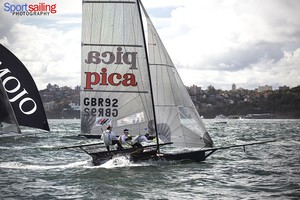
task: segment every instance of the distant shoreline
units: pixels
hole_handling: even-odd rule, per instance
[[[80,111],[74,110],[65,110],[67,111],[53,112],[46,111],[46,115],[48,119],[80,119]],[[270,116],[268,117],[263,115],[255,115],[251,117],[246,117],[241,115],[229,116],[223,119],[239,119],[240,116],[242,120],[243,119],[300,119],[299,117],[295,117],[295,115],[291,114],[285,114],[274,113],[271,118]],[[214,118],[204,118],[207,119],[216,119]]]
[[[66,111],[56,112],[52,112],[46,111],[46,115],[48,119],[80,119],[80,111],[74,110],[68,110]]]

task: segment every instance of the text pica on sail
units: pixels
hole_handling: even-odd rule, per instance
[[[103,65],[100,71],[88,71],[84,72],[85,74],[85,80],[86,80],[84,89],[93,90],[93,86],[98,86],[96,85],[105,86],[109,85],[114,86],[119,86],[121,85],[126,87],[130,86],[134,87],[138,85],[136,78],[134,73],[126,73],[122,74],[115,71],[112,73],[108,73],[110,67],[124,65],[124,67],[129,66],[129,70],[138,70],[137,65],[137,52],[123,52],[122,47],[118,47],[116,52],[108,51],[101,52],[97,51],[89,51],[85,60],[85,63],[88,64]]]

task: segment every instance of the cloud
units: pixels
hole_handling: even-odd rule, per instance
[[[78,30],[61,31],[54,29],[45,29],[32,25],[16,24],[11,28],[12,42],[9,41],[10,50],[20,59],[28,69],[36,81],[38,86],[45,89],[46,84],[55,82],[56,84],[65,85],[67,80],[68,84],[73,85],[80,85],[80,31]]]
[[[168,50],[174,62],[183,74],[184,83],[188,85],[194,84],[189,81],[190,80],[201,85],[216,84],[223,88],[233,83],[238,82],[245,87],[252,88],[261,84],[270,84],[275,85],[288,84],[295,86],[299,84],[297,77],[290,73],[288,68],[293,68],[293,73],[299,74],[299,64],[297,64],[296,59],[290,59],[289,66],[284,66],[288,52],[297,52],[300,45],[300,2],[295,0],[289,0],[285,1],[277,0],[272,0],[261,1],[257,0],[245,1],[236,1],[217,0],[201,1],[191,0],[183,2],[178,1],[170,16],[154,17],[154,24],[158,27],[158,31]],[[173,5],[169,2],[164,6],[169,7]],[[270,67],[267,71],[264,71],[265,65]],[[198,74],[199,79],[192,74]]]
[[[188,1],[191,2],[196,2],[197,0],[165,0],[146,0],[142,1],[143,5],[148,9],[163,9],[169,7],[175,7],[182,6],[186,5]]]
[[[0,17],[1,21],[0,26],[0,39],[3,39],[1,40],[0,40],[3,44],[6,40],[7,42],[7,37],[9,37],[11,28],[12,28],[14,24],[18,23],[20,20],[20,18],[16,17],[11,17],[11,15],[3,11],[4,10],[4,6],[1,2],[1,8]]]
[[[273,59],[263,58],[257,62],[249,65],[247,68],[243,68],[235,71],[230,71],[210,69],[199,70],[195,69],[186,69],[180,68],[178,73],[180,73],[184,83],[188,85],[192,85],[195,84],[199,86],[205,87],[210,85],[214,85],[215,87],[227,90],[231,89],[232,82],[234,83],[239,87],[247,89],[253,89],[259,86],[264,85],[270,85],[274,88],[278,88],[280,86],[286,85],[291,87],[295,87],[299,85],[300,69],[299,70],[300,62],[300,47],[294,51],[290,52],[285,51],[283,57],[277,61]]]
[[[215,66],[219,63],[223,63],[234,66],[236,62],[241,67],[247,67],[250,61],[246,58],[241,58],[239,54],[246,55],[250,55],[256,61],[267,55],[273,57],[283,56],[283,48],[295,43],[299,46],[300,21],[299,21],[300,15],[298,11],[300,7],[290,3],[295,1],[264,1],[264,4],[260,1],[229,1],[212,0],[210,1],[200,1],[191,3],[187,3],[184,7],[179,7],[172,12],[172,18],[169,27],[159,30],[162,34],[165,43],[175,61],[177,60],[182,61],[182,57],[186,58],[186,67],[195,68]]]
[[[186,85],[196,84],[203,87],[214,84],[217,88],[230,88],[232,83],[236,83],[238,87],[251,88],[267,84],[276,86],[285,84],[291,86],[299,85],[299,59],[300,37],[300,2],[296,0],[245,0],[241,1],[235,0],[144,0],[143,2],[169,53],[177,67],[183,80]],[[55,83],[61,86],[74,86],[80,84],[80,64],[81,22],[81,1],[67,0],[44,0],[50,4],[57,3],[57,14],[47,17],[16,17],[2,11],[0,13],[1,20],[0,29],[0,41],[17,55],[25,64],[33,75],[38,85],[42,90],[49,83]],[[33,0],[29,2],[38,4],[39,0]]]
[[[44,89],[48,83],[54,83],[63,86],[73,86],[80,85],[80,65],[81,29],[80,31],[81,21],[80,10],[77,9],[82,5],[77,3],[79,6],[76,10],[72,10],[72,5],[74,8],[74,2],[65,0],[57,2],[57,15],[47,16],[18,17],[10,15],[9,13],[0,12],[6,22],[0,30],[0,42],[9,48],[24,64],[32,75],[39,89]],[[40,1],[32,1],[29,3],[37,3]],[[53,4],[53,1],[47,1],[47,3]]]

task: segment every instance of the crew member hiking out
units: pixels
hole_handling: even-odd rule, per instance
[[[132,145],[132,147],[136,148],[140,148],[144,146],[140,143],[144,142],[149,143],[153,141],[149,140],[149,134],[147,133],[144,135],[138,135],[133,138],[131,143]]]

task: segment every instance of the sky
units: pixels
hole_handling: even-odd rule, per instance
[[[194,84],[205,89],[211,84],[217,89],[230,90],[233,83],[244,89],[254,89],[259,86],[270,85],[274,89],[284,85],[295,87],[300,84],[300,0],[294,0],[150,0],[142,1],[170,55],[185,85],[190,86]],[[81,27],[81,12],[82,0],[2,0],[0,6],[0,42],[14,53],[25,65],[33,77],[39,89],[45,89],[48,83],[72,87],[80,85]],[[49,4],[57,4],[57,13],[50,16],[14,16],[4,10],[4,3],[15,4],[32,4],[43,2]]]

